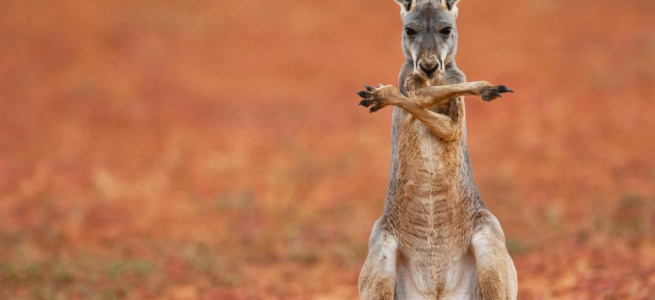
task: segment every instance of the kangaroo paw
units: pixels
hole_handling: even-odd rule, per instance
[[[483,101],[490,102],[498,98],[502,97],[501,93],[513,93],[514,91],[510,89],[503,85],[498,85],[500,86],[491,86],[485,87],[481,90],[480,95],[480,96]]]
[[[378,84],[376,88],[366,85],[365,86],[366,90],[357,92],[358,95],[364,99],[359,102],[359,105],[366,107],[370,107],[370,113],[376,112],[381,109],[390,104],[390,98],[396,95],[393,93],[398,91],[394,87],[389,85],[385,86]]]

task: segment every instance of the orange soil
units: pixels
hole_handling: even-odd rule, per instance
[[[0,299],[356,299],[358,273],[366,254],[366,243],[372,224],[381,213],[388,175],[390,108],[372,115],[356,105],[362,84],[394,83],[401,63],[399,8],[391,1],[112,1],[13,1],[0,3],[0,284]],[[467,109],[469,146],[479,187],[486,203],[501,221],[518,271],[521,299],[646,299],[655,293],[655,104],[655,7],[648,1],[486,1],[465,0],[460,3],[458,64],[471,80],[485,80],[509,86],[517,92],[489,105],[469,98]]]

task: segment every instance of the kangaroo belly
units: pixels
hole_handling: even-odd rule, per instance
[[[471,289],[477,287],[474,259],[469,250],[469,243],[472,230],[472,210],[471,203],[463,198],[460,186],[460,178],[462,159],[462,145],[443,141],[430,133],[417,119],[403,118],[401,123],[393,122],[400,127],[395,129],[395,148],[393,152],[392,178],[385,212],[398,239],[398,248],[400,255],[397,272],[397,299],[461,299],[463,295],[471,295]]]

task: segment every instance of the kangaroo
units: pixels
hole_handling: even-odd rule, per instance
[[[515,267],[505,245],[505,238],[499,222],[484,205],[475,183],[466,141],[464,96],[476,96],[487,102],[501,97],[501,93],[514,92],[505,86],[494,86],[485,81],[466,82],[464,73],[457,68],[455,58],[458,37],[455,22],[458,13],[457,0],[395,0],[401,7],[401,15],[404,25],[402,36],[402,48],[406,59],[399,74],[399,90],[390,85],[365,86],[366,90],[357,93],[363,100],[359,103],[374,112],[388,105],[395,105],[392,116],[392,147],[390,178],[383,215],[374,225],[369,241],[369,252],[359,277],[359,293],[361,299],[516,299],[518,285]]]

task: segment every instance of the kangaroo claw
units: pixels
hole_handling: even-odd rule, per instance
[[[502,93],[513,93],[514,91],[510,89],[503,85],[498,85],[500,86],[490,86],[484,89],[480,94],[482,100],[486,102],[490,102],[498,98],[502,98],[501,92]]]
[[[359,105],[366,107],[368,107],[372,105],[375,101],[371,99],[365,99],[361,101],[360,100]]]

